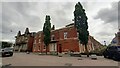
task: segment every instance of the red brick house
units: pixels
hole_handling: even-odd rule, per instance
[[[17,35],[17,36],[14,37],[16,38],[15,43],[14,50],[17,51],[21,52],[26,51],[32,51],[34,39],[35,32],[32,32],[30,33],[28,28],[27,27],[24,34],[21,34],[20,30]]]
[[[51,41],[48,47],[48,53],[66,53],[71,51],[75,53],[84,53],[85,51],[85,47],[81,44],[79,42],[78,38],[78,34],[75,27],[74,28],[74,24],[70,24],[63,28],[54,30],[51,31]],[[44,49],[46,48],[43,41],[44,37],[43,39],[44,36],[42,31],[38,31],[40,32],[37,32],[34,39],[33,48],[33,52],[38,52],[43,53],[47,50]],[[90,51],[94,50],[100,46],[102,45],[99,43],[97,43],[97,46],[96,43],[97,41],[91,36],[89,36],[88,47],[87,45],[89,53]],[[95,41],[96,41],[96,42],[92,42]]]

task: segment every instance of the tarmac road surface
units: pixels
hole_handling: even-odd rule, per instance
[[[28,54],[24,53],[13,53],[15,54],[11,57],[3,57],[2,60],[2,66],[8,65],[9,66],[118,66],[118,62],[117,61],[109,60],[111,59],[106,59],[102,56],[97,56],[97,60],[92,60],[90,57],[88,58],[85,56],[80,57],[82,58],[78,57],[62,57],[47,55],[37,55],[32,53]]]

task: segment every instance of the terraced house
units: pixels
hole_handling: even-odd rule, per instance
[[[51,30],[51,41],[48,47],[48,53],[52,54],[55,53],[66,53],[70,52],[79,53],[83,53],[85,52],[85,48],[84,45],[83,45],[79,43],[80,41],[78,39],[78,34],[76,28],[75,28],[73,23],[71,24],[70,24],[62,28],[58,29]],[[34,39],[33,48],[33,52],[38,52],[43,53],[47,50],[46,49],[43,39],[44,41],[44,36],[42,31],[38,31],[35,36]],[[100,43],[91,36],[89,36],[88,46],[87,44],[88,50],[89,52],[98,48],[103,45],[100,44]]]

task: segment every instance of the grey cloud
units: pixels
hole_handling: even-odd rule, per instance
[[[8,9],[8,8],[14,11],[14,12],[16,11],[17,12],[20,13],[20,14],[25,16],[25,15],[29,15],[29,11],[35,7],[35,4],[37,4],[35,1],[34,3],[29,3],[29,2],[8,2],[8,3],[3,3],[3,7],[4,7],[3,9],[6,8]],[[11,7],[11,8],[8,7]],[[4,6],[5,6],[5,7]]]
[[[34,8],[36,4],[37,3],[22,2],[24,3],[20,2],[4,2],[2,5],[2,39],[5,40],[5,39],[9,40],[13,39],[15,35],[16,35],[19,30],[23,33],[26,27],[29,27],[31,29],[37,30],[36,26],[37,27],[42,26],[37,24],[41,23],[39,16],[37,16],[29,14],[30,12],[30,11],[34,10]]]
[[[112,33],[103,31],[96,34],[100,35],[98,36],[110,36],[114,34]]]
[[[14,3],[9,2],[7,3],[3,3],[2,12],[3,10],[2,17],[2,31],[3,29],[2,34],[4,35],[2,35],[4,39],[14,40],[13,39],[13,37],[16,35],[19,30],[23,33],[24,32],[26,27],[29,27],[30,29],[30,31],[37,31],[35,32],[42,30],[43,24],[45,20],[45,15],[48,14],[51,16],[51,23],[55,25],[56,28],[60,28],[65,26],[66,25],[70,23],[73,23],[72,19],[74,18],[74,13],[73,15],[75,4],[77,3],[71,2],[65,2],[61,3],[57,2],[14,2]],[[82,3],[84,7],[84,9],[92,9],[88,7],[89,5],[92,6],[91,2],[90,4],[85,2],[83,3]],[[100,35],[102,34],[101,32]],[[12,33],[11,31],[12,29]]]
[[[30,30],[34,31],[38,32],[36,31],[42,30],[42,28],[44,21],[45,16],[47,13],[51,15],[52,20],[51,20],[54,25],[56,25],[56,27],[62,27],[66,25],[67,23],[71,23],[71,22],[68,18],[68,17],[72,15],[72,11],[68,11],[72,9],[73,9],[74,6],[71,6],[74,4],[70,3],[59,3],[61,4],[57,3],[45,2],[44,3],[38,2],[4,2],[2,5],[2,36],[3,38],[1,39],[5,40],[5,39],[9,40],[13,39],[15,35],[16,35],[19,30],[23,33],[26,27],[29,27],[30,29]],[[55,7],[59,5],[59,8]],[[71,15],[70,14],[71,12]]]
[[[106,23],[118,23],[118,2],[114,2],[113,1],[112,6],[111,8],[105,8],[101,10],[98,12],[96,17],[94,18],[96,19],[100,19],[104,21]]]
[[[118,14],[119,10],[118,11],[119,6],[118,8],[118,2],[114,2],[111,4],[111,8],[106,8],[102,9],[99,11],[94,19],[100,19],[105,22],[103,23],[102,27],[99,28],[103,29],[96,33],[97,35],[95,36],[100,36],[101,38],[102,39],[107,41],[111,41],[112,39],[113,38],[114,38],[115,31],[116,33],[118,31],[119,21],[118,23],[120,15]]]
[[[7,28],[8,27],[7,25],[9,25],[9,26],[12,25],[12,21],[13,22],[17,25],[18,25],[18,27],[24,28],[28,26],[29,27],[31,27],[31,25],[34,26],[34,25],[37,26],[36,24],[39,22],[40,24],[40,18],[36,16],[30,15],[29,12],[30,11],[33,9],[29,7],[34,6],[34,2],[32,6],[32,4],[29,5],[29,3],[20,3],[16,2],[18,3],[3,3],[3,11],[2,9],[3,13],[2,12],[3,16],[2,14],[3,22],[3,26],[4,24]],[[3,29],[4,31],[4,28]]]
[[[80,4],[82,4],[84,8],[88,9],[89,2],[83,2]]]
[[[73,2],[63,3],[65,2],[62,3],[56,2],[54,3],[50,3],[49,5],[49,9],[51,9],[51,11],[47,13],[50,13],[51,19],[51,23],[55,25],[55,27],[59,28],[62,27],[63,27],[69,23],[72,23],[72,20],[73,16],[72,18],[73,12],[72,10],[74,10],[74,7],[75,3]],[[56,8],[56,6],[57,6],[57,7]]]
[[[67,2],[69,3],[65,3],[63,6],[63,9],[66,10],[70,10],[70,9],[75,7],[75,3],[73,2]]]
[[[0,1],[0,33],[2,33],[2,3]],[[2,38],[2,34],[0,34],[0,40]]]

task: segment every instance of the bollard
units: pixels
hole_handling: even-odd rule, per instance
[[[92,56],[91,54],[91,59],[96,60],[97,60],[97,57],[94,53]]]

